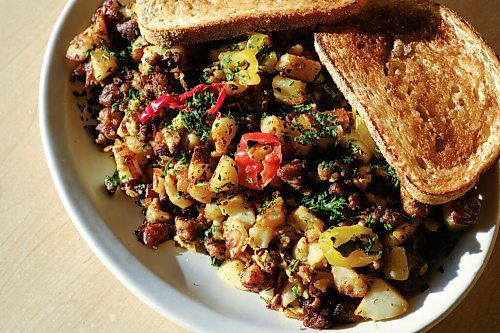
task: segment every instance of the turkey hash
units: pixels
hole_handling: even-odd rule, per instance
[[[439,251],[445,252],[452,231],[463,228],[476,220],[479,210],[478,195],[471,192],[459,200],[440,206],[430,206],[415,201],[401,188],[392,168],[385,162],[361,119],[345,100],[318,61],[312,46],[312,30],[266,34],[258,33],[203,45],[167,47],[148,44],[139,32],[133,2],[124,6],[113,0],[108,0],[94,13],[90,26],[71,41],[65,57],[77,64],[71,79],[83,82],[84,89],[73,94],[86,102],[79,108],[96,142],[104,152],[112,152],[117,171],[105,178],[104,185],[111,195],[118,189],[137,200],[145,217],[135,232],[139,241],[153,249],[169,239],[189,250],[207,253],[211,264],[218,267],[218,274],[232,286],[259,294],[269,308],[303,321],[304,326],[321,329],[342,323],[393,318],[408,310],[406,296],[426,289],[426,276]]]

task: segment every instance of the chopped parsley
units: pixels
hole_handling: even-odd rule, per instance
[[[394,188],[399,188],[400,184],[395,171],[390,165],[387,165],[386,171],[387,169],[389,179]]]
[[[305,196],[302,200],[302,204],[312,211],[321,215],[332,223],[337,223],[346,218],[344,210],[347,206],[346,198],[329,195],[329,193],[325,191],[317,195],[309,195]]]
[[[260,214],[271,207],[273,203],[274,199],[273,197],[271,200],[263,200],[258,208],[258,213]]]
[[[368,255],[381,254],[382,250],[375,250],[374,247],[378,242],[378,236],[376,235],[371,236],[367,235],[363,235],[340,245],[336,249],[342,256],[346,257],[350,255],[353,251],[357,250],[361,250]]]
[[[300,262],[298,261],[300,260],[295,259],[292,261],[291,268],[291,272],[292,274],[295,273],[298,267]]]
[[[374,236],[368,236],[363,239],[365,242],[364,241],[364,246],[361,248],[365,254],[369,255],[376,254],[380,254],[381,252],[381,250],[376,251],[373,249],[374,245],[378,242],[378,236],[376,235],[372,235]]]
[[[207,229],[204,233],[205,236],[208,237],[212,236],[217,230],[217,226],[214,224],[212,224],[210,228]]]
[[[206,112],[217,102],[214,94],[209,92],[204,93],[195,93],[192,98],[192,99],[186,102],[186,107],[190,110],[186,111],[181,111],[180,116],[183,124],[189,132],[193,132],[203,141],[207,140],[210,134],[210,128],[208,125],[208,118],[212,116]]]
[[[113,194],[115,193],[119,185],[119,179],[118,170],[114,170],[116,171],[110,176],[106,176],[104,182],[105,187],[108,192],[108,193]]]
[[[223,259],[219,259],[214,257],[210,257],[210,263],[211,265],[216,267],[220,267],[221,265],[224,261]]]
[[[394,168],[389,165],[386,160],[382,159],[375,162],[377,163],[372,164],[372,166],[376,166],[381,168],[385,170],[387,174],[385,178],[390,184],[391,185],[393,190],[395,191],[399,189],[400,185],[399,179],[398,179],[395,171]]]
[[[338,126],[335,122],[336,115],[332,113],[328,113],[320,111],[313,113],[313,129],[306,129],[300,124],[292,124],[292,130],[296,130],[300,132],[298,136],[294,138],[295,141],[302,145],[309,143],[313,144],[317,144],[321,139],[330,138],[336,138],[338,135]]]
[[[118,186],[119,177],[118,176],[118,170],[115,170],[113,174],[113,175],[105,177],[105,184],[108,184],[114,186]]]
[[[365,152],[354,142],[358,142],[357,141],[356,139],[349,139],[347,143],[349,151],[350,150],[353,154],[362,155],[360,156],[365,155]]]
[[[300,113],[308,113],[313,110],[313,105],[311,104],[301,104],[299,105],[294,105],[293,107],[293,111]]]
[[[371,214],[367,219],[366,218],[365,225],[368,227],[372,227],[376,222],[376,221]]]
[[[393,226],[389,223],[385,222],[384,221],[381,217],[380,222],[384,224],[383,225],[384,229],[388,231],[392,230]]]
[[[170,164],[172,163],[173,159],[174,158],[170,157],[165,164],[165,166],[162,174],[162,178],[166,178],[165,177],[168,173],[170,169]]]

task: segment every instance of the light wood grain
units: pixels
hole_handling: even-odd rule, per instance
[[[1,0],[3,22],[0,37],[1,52],[0,67],[0,192],[0,332],[186,332],[149,308],[122,286],[96,258],[76,231],[59,201],[46,166],[39,137],[37,100],[39,73],[44,49],[51,29],[64,4],[64,0],[31,1],[27,0],[10,1]],[[463,303],[447,318],[430,332],[436,333],[500,332],[500,291],[497,280],[500,275],[500,242],[485,272]],[[496,0],[466,1],[449,1],[451,6],[468,18],[494,47],[498,54],[500,46],[498,24],[499,10]]]

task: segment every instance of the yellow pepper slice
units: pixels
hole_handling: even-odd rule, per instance
[[[251,35],[247,42],[246,48],[256,55],[263,50],[267,43],[269,43],[268,35],[257,33],[252,35]],[[273,51],[269,51],[261,61],[261,69],[269,73],[273,73],[276,65],[278,61],[277,54]]]
[[[361,116],[357,114],[357,111],[353,108],[352,112],[354,120],[355,127],[355,131],[358,135],[360,141],[372,152],[376,151],[375,150],[376,144],[370,134]]]
[[[219,59],[223,68],[233,73],[235,82],[241,85],[256,85],[260,83],[260,77],[257,73],[258,71],[258,62],[254,52],[248,49],[240,51],[226,52],[219,54]]]
[[[370,228],[357,225],[352,226],[332,227],[321,234],[319,241],[320,248],[328,261],[332,266],[353,267],[360,267],[365,266],[380,258],[381,254],[380,253],[372,254],[366,254],[362,249],[356,249],[350,253],[347,257],[343,256],[337,249],[342,245],[352,240],[360,239],[361,240],[371,238],[376,240],[371,249],[375,251],[381,248],[381,244],[376,236]]]
[[[262,50],[265,45],[265,40],[267,37],[267,35],[258,33],[257,34],[253,34],[248,40],[246,48],[256,55],[258,52]]]

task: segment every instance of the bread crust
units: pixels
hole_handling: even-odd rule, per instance
[[[167,5],[176,7],[176,1],[168,0],[137,0],[137,7],[138,21],[141,33],[149,43],[161,45],[185,45],[223,39],[237,36],[256,31],[270,31],[289,30],[319,24],[324,24],[339,21],[360,11],[367,0],[337,0],[327,1],[328,6],[323,5],[322,1],[313,0],[303,1],[284,0],[280,2],[294,4],[292,8],[281,11],[278,4],[268,4],[268,12],[261,1],[251,0],[259,10],[247,11],[240,14],[228,15],[222,18],[217,15],[210,17],[204,17],[196,22],[188,20],[183,22],[178,18],[161,17],[157,9]],[[227,6],[227,1],[217,0],[211,0],[211,6],[214,12],[220,11],[224,12],[223,6]],[[192,2],[196,4],[196,0],[191,0],[184,3]],[[193,11],[197,10],[193,4]],[[174,24],[174,20],[180,21]]]
[[[397,1],[383,1],[350,21],[315,34],[315,47],[321,61],[347,99],[363,118],[369,131],[389,164],[393,166],[403,187],[417,200],[429,204],[441,204],[455,199],[463,195],[475,185],[480,175],[495,163],[500,155],[500,98],[498,90],[500,83],[500,63],[493,51],[471,25],[450,9],[437,3]]]

